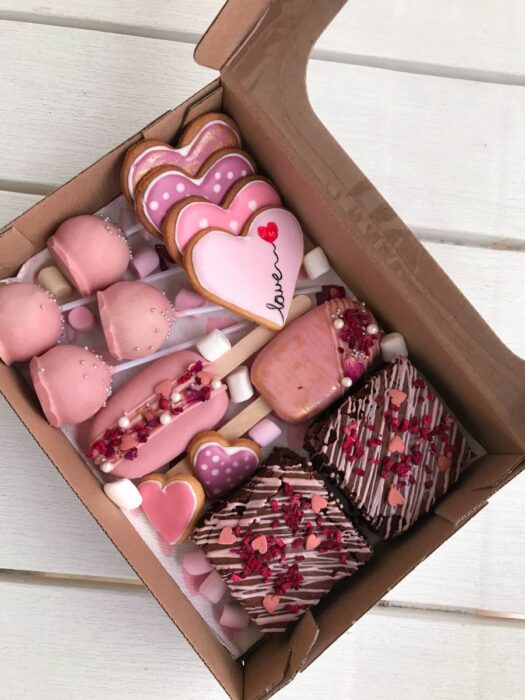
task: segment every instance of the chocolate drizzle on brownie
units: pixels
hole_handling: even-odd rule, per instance
[[[299,456],[287,450],[280,450],[273,453],[251,481],[238,491],[231,500],[205,518],[192,535],[227,583],[231,593],[243,606],[248,614],[264,632],[280,632],[322,598],[338,579],[351,575],[372,556],[371,549],[342,511],[321,479],[317,478],[310,464],[304,464]],[[231,543],[232,533],[236,541]]]
[[[358,393],[348,398],[332,415],[312,425],[306,435],[305,446],[311,454],[315,466],[340,488],[351,503],[356,506],[373,529],[386,539],[394,537],[405,530],[430,509],[458,478],[461,472],[475,457],[455,418],[408,359],[401,358],[369,378]]]

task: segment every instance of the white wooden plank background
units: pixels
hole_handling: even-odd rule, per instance
[[[352,0],[320,40],[309,68],[308,84],[313,106],[332,132],[423,241],[426,246],[509,347],[525,357],[524,211],[525,6],[521,0]],[[176,698],[223,697],[219,688],[152,599],[135,585],[135,577],[43,455],[5,403],[0,402],[0,461],[4,482],[0,499],[0,569],[6,570],[0,582],[2,692],[8,697],[165,697],[167,687]],[[0,0],[0,222],[5,223],[167,108],[172,107],[204,84],[213,73],[192,63],[193,44],[220,7],[220,0],[153,0],[145,5],[134,0],[23,1]],[[525,481],[524,475],[494,497],[486,509],[388,595],[388,602],[402,607],[375,609],[280,696],[319,698],[319,678],[334,692],[371,698],[523,698],[525,656],[521,642],[525,622],[475,617],[476,609],[525,616],[524,556],[525,534],[521,518]],[[21,582],[18,571],[51,572],[62,576],[62,583]],[[108,588],[92,587],[92,577],[120,579],[121,584]]]

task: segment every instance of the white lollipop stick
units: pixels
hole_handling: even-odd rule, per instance
[[[176,345],[165,348],[149,355],[115,365],[111,367],[111,373],[116,374],[169,355],[174,352],[187,349],[195,346],[200,338],[194,338]],[[248,327],[251,323],[247,321],[243,321],[228,327],[224,328],[221,332],[227,335],[232,335]]]

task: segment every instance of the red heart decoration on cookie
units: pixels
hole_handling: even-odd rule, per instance
[[[306,539],[305,546],[306,551],[311,551],[317,548],[321,543],[321,537],[318,536],[314,534],[309,534]]]
[[[396,435],[390,441],[388,449],[389,453],[398,452],[402,454],[405,452],[405,445],[403,441],[400,436]]]
[[[265,241],[273,244],[278,237],[278,228],[276,222],[271,221],[265,226],[258,226],[258,235]]]
[[[313,495],[311,499],[311,508],[314,513],[319,513],[322,509],[326,508],[328,504],[327,500],[323,497],[318,495]]]
[[[222,529],[218,539],[218,543],[222,545],[230,545],[235,543],[237,538],[233,531],[231,527],[227,526]]]
[[[139,483],[138,488],[143,498],[142,509],[147,518],[156,531],[170,544],[176,544],[187,538],[191,533],[200,514],[204,501],[204,493],[200,484],[194,477],[183,475],[177,475],[170,478],[159,474],[154,476]]]
[[[218,229],[206,230],[189,242],[184,251],[184,264],[193,285],[201,295],[273,330],[279,330],[284,326],[293,297],[303,255],[303,234],[299,223],[293,214],[285,209],[275,207],[259,210],[247,223],[239,236]]]
[[[262,554],[266,554],[268,550],[268,545],[266,537],[264,535],[260,535],[254,539],[251,543],[252,549]]]

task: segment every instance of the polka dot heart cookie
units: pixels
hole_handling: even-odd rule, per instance
[[[218,499],[239,486],[248,479],[258,466],[260,459],[260,448],[258,444],[247,438],[229,440],[213,430],[197,435],[191,442],[188,448],[188,452],[195,476],[199,479],[210,499]]]
[[[184,250],[189,241],[205,228],[219,228],[234,234],[239,234],[247,220],[256,210],[269,206],[281,206],[281,199],[274,186],[266,179],[257,175],[243,178],[230,187],[220,205],[213,204],[202,197],[189,197],[181,200],[169,209],[163,221],[162,228],[166,247],[174,260],[181,262]]]
[[[231,186],[241,178],[254,174],[256,170],[253,160],[244,151],[237,149],[224,149],[215,153],[207,159],[195,177],[191,177],[178,167],[167,165],[155,168],[140,180],[135,192],[135,210],[140,221],[151,234],[161,238],[162,224],[168,209],[185,197],[199,196],[215,204],[220,203]]]
[[[171,165],[179,167],[190,176],[194,176],[209,156],[221,149],[241,146],[241,139],[237,126],[230,118],[223,114],[217,113],[208,113],[195,119],[184,129],[176,147],[162,141],[151,139],[145,139],[134,145],[127,152],[121,171],[121,184],[122,190],[127,199],[131,201],[134,199],[135,189],[140,180],[154,168],[163,165]]]

